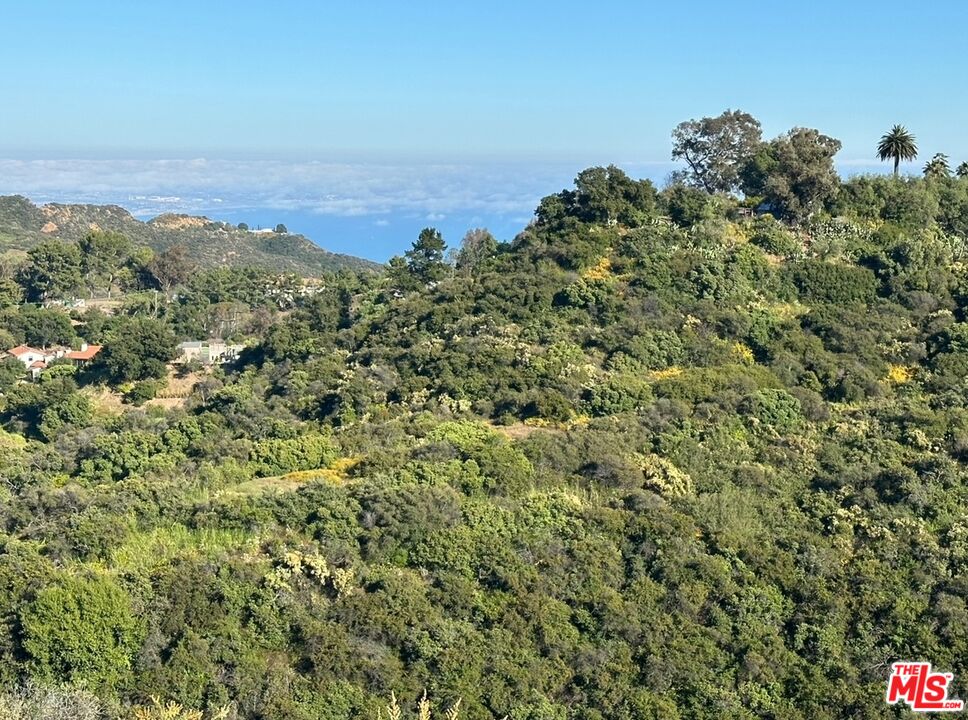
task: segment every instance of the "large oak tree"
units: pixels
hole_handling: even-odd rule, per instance
[[[721,115],[682,122],[672,132],[673,143],[672,156],[673,160],[683,160],[689,168],[679,175],[679,179],[710,192],[732,192],[739,188],[740,180],[740,171],[745,163],[754,153],[761,143],[761,127],[759,121],[749,114],[738,110],[726,110]]]

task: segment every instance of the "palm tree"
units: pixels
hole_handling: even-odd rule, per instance
[[[958,177],[963,179],[968,177],[968,160],[959,164],[955,172]]]
[[[930,161],[926,163],[923,169],[925,177],[930,178],[945,178],[949,177],[951,173],[947,155],[938,152]]]
[[[916,138],[904,127],[900,125],[894,125],[890,132],[882,136],[877,149],[879,159],[883,161],[893,158],[894,162],[894,175],[898,176],[899,164],[901,160],[907,161],[914,160],[917,156]]]

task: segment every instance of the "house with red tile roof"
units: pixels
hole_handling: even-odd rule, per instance
[[[27,345],[20,345],[8,351],[8,354],[23,363],[32,378],[37,380],[42,370],[46,369],[49,363],[61,358],[65,358],[72,361],[75,366],[80,367],[88,364],[100,351],[102,346],[82,343],[79,350],[72,350],[66,347],[58,346],[42,349],[35,348]]]
[[[66,353],[65,357],[73,362],[75,366],[81,367],[86,365],[94,359],[97,354],[101,351],[102,345],[89,345],[86,343],[82,343],[79,350],[72,350]]]
[[[26,368],[30,369],[33,364],[39,361],[45,363],[54,358],[45,351],[25,345],[19,345],[7,351],[11,355],[24,364]]]

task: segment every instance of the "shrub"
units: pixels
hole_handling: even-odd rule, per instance
[[[105,717],[101,701],[93,694],[81,688],[66,687],[51,687],[29,683],[18,689],[0,694],[0,717],[4,720],[101,720]]]
[[[599,416],[608,415],[641,409],[652,400],[652,393],[649,384],[640,378],[633,375],[610,376],[603,382],[594,385],[586,390],[584,399],[591,414]]]
[[[791,272],[792,282],[802,296],[809,301],[834,304],[869,303],[874,299],[877,288],[877,282],[873,273],[866,268],[837,264],[812,259],[800,262],[793,266]]]
[[[46,681],[77,683],[95,689],[113,689],[130,681],[132,656],[140,644],[141,629],[131,610],[127,594],[110,579],[102,577],[88,578],[67,575],[54,584],[39,591],[33,601],[24,608],[20,618],[23,631],[23,648],[30,657],[33,674]]]
[[[750,241],[768,253],[786,258],[792,257],[802,251],[803,246],[800,240],[789,230],[771,216],[766,215],[756,219],[753,226],[753,232]]]
[[[323,468],[335,460],[337,456],[336,448],[328,437],[315,433],[308,433],[299,437],[288,439],[267,439],[256,443],[252,450],[250,459],[257,467],[257,472],[263,476],[284,474],[290,472]]]
[[[800,401],[782,389],[767,388],[757,391],[745,401],[741,409],[752,422],[754,428],[767,428],[779,434],[787,433],[795,429],[802,423],[803,417]]]
[[[125,400],[134,405],[139,406],[143,404],[147,401],[155,398],[163,385],[161,382],[153,380],[147,380],[134,383],[125,394]]]
[[[663,496],[674,497],[685,495],[692,492],[692,480],[689,475],[678,468],[671,461],[654,454],[648,455],[637,455],[635,459],[642,473],[645,487]]]

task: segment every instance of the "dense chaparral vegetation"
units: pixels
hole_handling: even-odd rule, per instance
[[[662,191],[613,167],[583,170],[571,188],[542,199],[533,223],[507,244],[477,229],[453,253],[431,228],[381,274],[344,270],[312,284],[251,267],[193,271],[191,256],[176,249],[153,257],[122,236],[92,232],[80,246],[50,239],[0,270],[0,338],[7,344],[101,343],[105,349],[88,368],[55,362],[30,384],[15,359],[0,364],[0,705],[11,717],[320,719],[377,716],[394,692],[405,712],[427,692],[440,716],[537,720],[902,717],[882,702],[890,662],[921,657],[956,675],[954,695],[968,694],[968,312],[968,179],[930,162],[924,177],[860,176],[842,182],[832,170],[837,140],[802,127],[765,143],[752,116],[731,112],[677,127],[673,147],[689,167]],[[170,367],[178,340],[214,335],[248,345],[236,364],[212,369]],[[113,312],[41,306],[80,289],[101,297],[115,290]],[[171,375],[194,373],[193,390],[176,403],[153,400]],[[904,148],[884,146],[883,158],[909,158]]]

